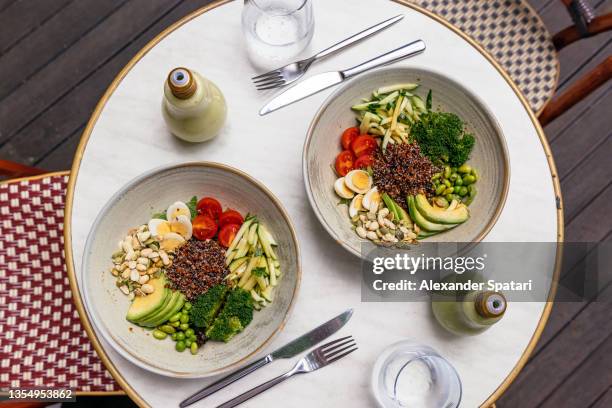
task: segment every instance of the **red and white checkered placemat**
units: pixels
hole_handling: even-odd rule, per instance
[[[73,303],[64,261],[63,238],[64,201],[68,176],[60,174],[46,177],[0,184],[0,389],[37,386],[69,388],[83,392],[98,392],[119,391],[120,389],[97,356],[82,326]]]

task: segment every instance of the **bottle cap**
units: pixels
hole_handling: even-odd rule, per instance
[[[475,307],[478,314],[486,318],[493,318],[502,316],[505,312],[507,306],[507,302],[505,296],[499,292],[488,291],[486,292],[482,292],[477,295],[475,301]]]
[[[189,69],[182,67],[178,67],[171,71],[168,76],[167,81],[171,91],[174,96],[180,99],[189,99],[195,92],[197,86],[192,73]]]

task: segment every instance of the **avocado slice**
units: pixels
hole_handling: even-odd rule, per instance
[[[393,215],[395,220],[399,220],[400,219],[400,215],[393,200],[387,193],[383,193],[382,196],[381,196],[386,206]]]
[[[454,209],[450,210],[434,207],[430,205],[426,197],[422,194],[418,194],[414,199],[416,208],[428,221],[439,224],[457,224],[465,222],[469,217],[469,212],[466,205],[458,204]]]
[[[168,305],[171,300],[172,296],[172,290],[167,288],[164,288],[165,293],[166,291],[165,299],[161,306],[157,309],[146,315],[138,319],[133,321],[133,322],[138,324],[141,322],[145,321],[158,314]]]
[[[176,298],[173,291],[171,289],[167,289],[168,293],[167,300],[163,306],[163,307],[135,322],[140,325],[147,327],[147,322],[158,319],[160,315],[161,316],[167,312],[169,308],[171,308]]]
[[[398,203],[393,200],[394,205],[399,216],[399,220],[405,220],[411,223],[411,219],[405,209],[398,204]]]
[[[417,209],[415,203],[415,198],[412,196],[408,196],[407,198],[410,214],[415,223],[422,229],[431,232],[439,232],[448,230],[454,227],[459,224],[439,224],[428,221]]]
[[[146,296],[136,297],[132,303],[127,313],[127,320],[135,322],[152,313],[160,309],[163,305],[168,294],[165,289],[166,280],[164,276],[159,277],[161,278],[152,279],[148,282],[154,289],[153,293]]]
[[[181,293],[177,291],[173,291],[173,295],[174,300],[171,304],[172,306],[169,305],[164,312],[159,314],[156,318],[152,318],[147,321],[146,324],[142,324],[143,326],[150,327],[155,327],[160,325],[166,322],[171,317],[179,311],[180,311],[186,301],[186,297]]]

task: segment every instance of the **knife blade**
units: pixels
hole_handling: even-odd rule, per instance
[[[422,53],[425,49],[425,43],[421,40],[417,40],[351,68],[344,70],[321,73],[310,77],[289,88],[278,95],[261,108],[259,115],[262,116],[305,98],[342,82],[346,79],[377,67],[395,62]]]
[[[292,341],[264,357],[223,378],[212,384],[197,392],[180,403],[179,406],[183,408],[192,404],[214,393],[273,361],[278,358],[290,358],[312,347],[336,332],[346,324],[353,314],[353,309],[349,309],[344,312]]]

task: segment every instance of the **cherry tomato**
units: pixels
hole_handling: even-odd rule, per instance
[[[240,224],[227,224],[222,227],[219,232],[218,237],[219,244],[227,248],[230,246],[240,228]]]
[[[341,144],[344,150],[349,150],[352,142],[358,135],[359,137],[360,132],[358,127],[350,127],[352,128],[348,128],[342,133],[341,140]]]
[[[238,211],[227,208],[219,217],[219,228],[229,224],[236,224],[241,225],[243,222],[243,217]]]
[[[367,168],[368,166],[372,166],[374,159],[372,155],[368,154],[365,154],[359,157],[358,157],[354,164],[354,168],[356,169]]]
[[[354,168],[354,156],[352,152],[348,150],[344,150],[336,156],[335,164],[335,168],[337,172],[340,176],[344,176],[350,171]]]
[[[378,146],[375,139],[368,135],[361,135],[356,137],[351,144],[351,148],[356,157],[359,157],[367,154],[371,154],[375,151]]]
[[[215,199],[211,197],[204,197],[198,201],[197,206],[197,210],[198,214],[207,215],[216,220],[217,220],[222,212],[222,208],[220,203]]]
[[[214,237],[217,231],[218,227],[214,219],[207,215],[197,215],[192,222],[192,226],[193,234],[197,239],[202,240],[210,239]]]

